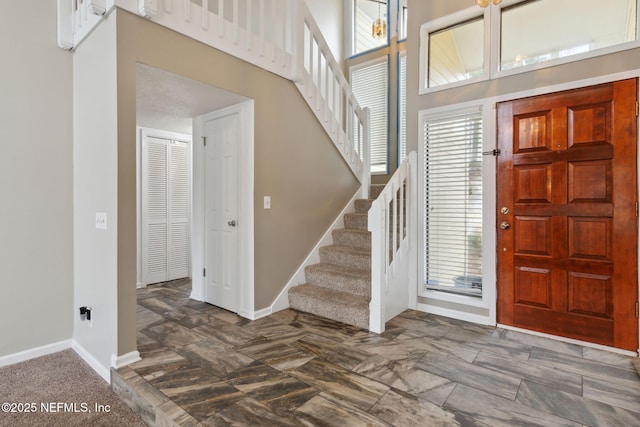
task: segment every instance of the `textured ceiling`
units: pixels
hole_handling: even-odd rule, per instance
[[[209,85],[142,64],[138,64],[137,68],[136,97],[137,101],[136,108],[136,121],[138,126],[190,134],[192,133],[192,118],[213,111],[248,100],[247,98]]]

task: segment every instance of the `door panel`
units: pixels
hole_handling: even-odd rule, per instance
[[[637,197],[636,116],[637,82],[633,79],[603,85],[501,103],[498,107],[498,142],[501,154],[498,158],[498,224],[509,224],[498,229],[498,322],[504,324],[631,350],[638,349],[637,320],[634,307],[638,300],[637,281],[637,220],[635,209]]]
[[[233,312],[239,312],[238,255],[238,232],[236,224],[238,212],[238,167],[239,113],[221,115],[213,113],[204,118],[204,133],[207,143],[205,147],[205,266],[206,270],[205,283],[205,301]]]

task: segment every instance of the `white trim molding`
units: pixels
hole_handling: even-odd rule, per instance
[[[117,369],[128,365],[136,362],[142,360],[139,351],[135,350],[120,356],[112,355],[111,360],[111,367]]]
[[[32,359],[65,350],[72,347],[72,340],[69,339],[33,348],[0,357],[0,367],[11,365]]]
[[[355,212],[354,201],[362,196],[360,188],[354,196],[350,199],[345,207],[339,214],[331,225],[317,243],[311,250],[296,272],[293,275],[271,305],[269,314],[289,308],[288,291],[294,286],[306,283],[305,268],[310,265],[320,263],[319,251],[320,247],[333,244],[332,235],[333,230],[344,227],[344,214]]]
[[[110,384],[111,377],[110,376],[110,369],[102,364],[81,345],[77,341],[73,340],[71,347],[90,367],[108,383]]]

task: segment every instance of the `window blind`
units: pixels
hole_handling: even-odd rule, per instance
[[[402,52],[399,56],[398,91],[398,103],[399,101],[398,110],[399,111],[398,124],[399,128],[398,133],[398,165],[400,165],[406,156],[406,80],[406,52]]]
[[[386,56],[374,63],[359,67],[351,68],[351,83],[353,92],[361,108],[367,107],[370,109],[370,147],[371,173],[387,173],[388,143],[388,60]]]
[[[476,110],[436,119],[424,121],[424,208],[425,229],[424,258],[426,288],[482,296],[482,250],[482,111]]]

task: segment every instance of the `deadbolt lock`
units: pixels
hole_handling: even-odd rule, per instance
[[[502,207],[500,211],[501,213],[505,215],[509,213],[509,209],[506,207]]]

